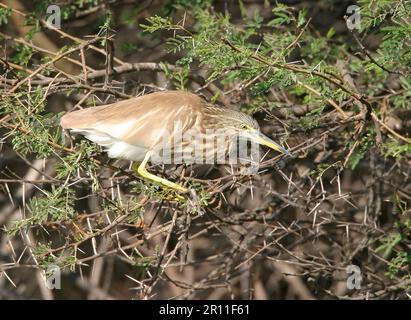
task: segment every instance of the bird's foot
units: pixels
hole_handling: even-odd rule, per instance
[[[178,184],[163,178],[155,175],[147,171],[145,167],[145,163],[144,162],[138,166],[136,170],[139,175],[146,179],[156,183],[162,186],[163,187],[167,187],[175,191],[180,193],[184,193],[188,192],[188,189]],[[133,169],[135,169],[135,167],[133,164]]]
[[[186,197],[183,196],[183,195],[176,193],[175,194],[171,194],[165,199],[167,200],[181,202],[186,201]]]

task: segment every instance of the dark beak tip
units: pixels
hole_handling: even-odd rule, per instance
[[[290,157],[291,158],[296,158],[296,156],[292,153],[290,151],[286,150],[285,154],[284,152],[285,155]]]

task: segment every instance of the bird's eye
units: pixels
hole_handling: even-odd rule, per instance
[[[242,123],[241,128],[245,130],[248,129],[249,129],[249,126],[247,124],[243,124]]]

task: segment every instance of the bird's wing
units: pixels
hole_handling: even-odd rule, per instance
[[[172,134],[178,125],[183,132],[192,127],[198,122],[201,115],[201,109],[204,102],[201,98],[191,93],[174,91],[167,91],[165,92],[159,92],[118,102],[113,104],[102,106],[92,107],[69,113],[61,119],[61,126],[66,129],[70,129],[85,134],[96,133],[100,136],[106,135],[128,144],[144,147],[150,149],[164,135]]]

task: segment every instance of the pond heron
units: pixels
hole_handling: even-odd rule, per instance
[[[211,141],[211,143],[198,144],[198,139],[191,143],[191,149],[206,149],[205,154],[227,153],[231,145],[229,138],[227,143],[215,144],[213,139],[223,135],[244,137],[257,144],[263,145],[287,155],[291,155],[289,151],[260,132],[258,123],[251,117],[241,112],[213,105],[195,94],[184,91],[161,91],[101,106],[91,107],[68,113],[61,118],[61,126],[75,133],[79,133],[99,145],[105,147],[110,158],[125,159],[140,163],[137,170],[141,176],[182,192],[188,191],[185,187],[148,172],[146,167],[149,160],[153,161],[156,150],[161,149],[165,140],[171,141],[175,139],[179,128],[182,135],[191,130],[198,132],[202,141]],[[176,158],[182,155],[189,143],[184,142],[177,148],[175,142],[168,150],[170,155]],[[194,157],[194,163],[203,161],[203,157]]]

